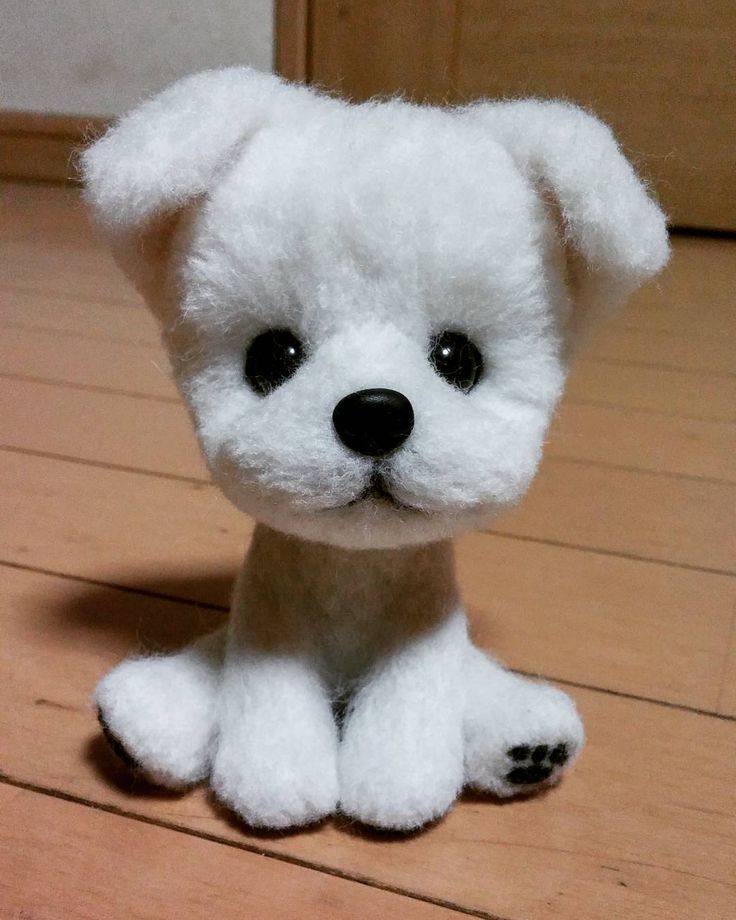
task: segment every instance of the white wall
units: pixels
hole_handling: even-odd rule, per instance
[[[273,69],[273,0],[0,0],[0,109],[91,115],[111,115],[124,111],[142,97],[166,86],[177,77],[210,67],[246,63],[263,70]]]

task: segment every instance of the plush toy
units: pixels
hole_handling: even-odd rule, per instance
[[[228,626],[174,654],[129,658],[101,680],[95,698],[104,731],[119,754],[155,782],[176,789],[207,780],[218,799],[253,827],[296,827],[337,812],[379,828],[414,830],[446,813],[464,786],[507,797],[555,783],[580,753],[584,732],[573,702],[558,688],[513,674],[472,644],[454,573],[451,536],[483,525],[521,498],[535,471],[579,332],[615,306],[663,266],[669,253],[665,221],[603,124],[571,104],[530,100],[433,109],[395,100],[357,105],[239,67],[185,78],[123,119],[82,156],[87,201],[119,260],[160,321],[176,381],[189,407],[212,477],[232,502],[259,522],[236,586]]]

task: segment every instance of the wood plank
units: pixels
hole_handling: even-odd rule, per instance
[[[288,80],[304,82],[308,79],[309,0],[275,0],[275,71]]]
[[[186,477],[204,483],[210,478],[198,448],[188,413],[182,404],[59,387],[53,384],[14,380],[2,380],[0,388],[0,446],[52,454],[165,475]]]
[[[66,183],[78,181],[76,158],[79,151],[90,138],[102,132],[109,120],[86,116],[59,115],[43,113],[0,111],[0,176],[13,179],[28,179]]]
[[[732,139],[736,131],[733,68],[733,46],[736,35],[736,6],[729,0],[715,0],[690,9],[684,17],[680,0],[661,0],[657,2],[592,0],[584,5],[577,0],[565,0],[547,6],[528,0],[501,7],[481,0],[467,0],[459,7],[455,83],[458,98],[532,96],[567,99],[590,108],[612,125],[623,146],[652,182],[674,225],[736,229],[736,172]]]
[[[80,336],[144,344],[158,344],[160,336],[156,322],[140,301],[135,302],[135,293],[125,291],[123,300],[81,299],[77,296],[5,286],[0,288],[0,327],[57,331]],[[656,365],[678,369],[723,373],[736,373],[736,354],[729,334],[678,334],[666,329],[638,329],[613,320],[597,331],[585,345],[583,354],[586,358],[628,364]],[[638,312],[626,310],[621,320],[636,321]],[[141,308],[134,318],[128,310],[132,305]]]
[[[668,271],[660,286],[651,286],[638,294],[621,314],[608,321],[583,349],[582,356],[666,366],[671,364],[684,369],[729,372],[733,369],[734,298],[731,292],[736,289],[736,272],[728,269],[735,264],[732,241],[690,239],[677,241],[672,268],[682,266],[675,275]],[[75,303],[77,308],[64,326],[84,334],[88,326],[101,326],[110,321],[112,336],[120,337],[120,332],[114,320],[96,316],[96,309],[120,305],[141,305],[140,297],[125,280],[103,248],[97,249],[98,257],[82,256],[78,267],[74,257],[57,259],[51,266],[34,258],[31,242],[23,244],[25,254],[17,271],[8,264],[6,281],[0,283],[0,324],[6,315],[9,322],[19,323],[24,308],[33,313],[37,309],[45,316],[53,312],[54,300],[59,302],[54,328],[69,311],[68,303]],[[86,284],[79,271],[96,265],[97,278],[102,277],[101,287]],[[694,293],[685,289],[695,278],[702,279],[703,290]],[[95,308],[87,322],[84,311],[85,303]],[[142,323],[152,330],[156,327],[148,316]],[[612,391],[616,393],[615,368],[611,374]],[[623,350],[628,344],[634,349],[629,359]],[[670,372],[661,388],[666,393],[667,381],[675,378]],[[678,344],[671,349],[669,345],[673,340]]]
[[[562,406],[552,426],[546,451],[546,456],[623,465],[650,471],[710,478],[736,483],[736,425],[731,422],[717,422],[638,411],[628,408],[576,404],[571,400],[563,400]]]
[[[80,298],[93,302],[97,299],[118,300],[138,304],[140,299],[114,262],[111,255],[99,243],[95,250],[89,242],[72,240],[66,244],[58,243],[49,244],[44,250],[43,260],[38,258],[38,243],[33,241],[15,241],[3,242],[3,259],[0,263],[0,289],[28,289]]]
[[[674,236],[672,240],[672,256],[666,269],[657,279],[637,292],[623,311],[607,322],[616,328],[628,328],[693,337],[693,341],[702,336],[733,336],[735,315],[734,310],[736,283],[736,260],[734,256],[734,240],[691,236]]]
[[[736,597],[736,583],[732,577],[672,568],[559,547],[512,540],[497,535],[473,534],[457,540],[457,560],[459,577],[476,641],[499,655],[510,666],[522,671],[720,712],[733,712],[718,700],[723,687],[736,688],[736,673],[728,674],[725,660]]]
[[[548,458],[543,461],[540,473],[520,507],[500,519],[494,530],[527,538],[547,540],[717,571],[736,572],[736,546],[732,524],[736,518],[736,489],[733,485],[702,480],[678,480],[676,489],[670,479],[651,473],[586,465],[576,461]]]
[[[0,373],[46,379],[89,387],[101,387],[113,391],[131,392],[161,399],[178,400],[178,394],[171,377],[168,357],[160,344],[109,341],[92,337],[60,339],[57,331],[17,329],[12,327],[5,329],[0,339]],[[121,307],[129,316],[128,322],[135,330],[138,312],[128,307]],[[62,385],[60,395],[65,391]]]
[[[141,303],[134,322],[126,308],[133,305],[132,299],[106,301],[99,298],[86,301],[74,296],[5,286],[0,288],[0,327],[61,331],[69,334],[146,344],[157,344],[160,338],[157,323]],[[586,358],[628,364],[656,365],[678,369],[723,373],[736,373],[736,356],[729,337],[718,335],[677,334],[667,330],[634,328],[611,321],[595,333],[585,345],[583,354]],[[626,310],[624,317],[636,320],[637,313]]]
[[[609,405],[717,421],[733,421],[736,417],[736,376],[715,375],[653,367],[610,364],[588,360],[581,360],[571,374],[567,386],[568,399],[576,402]]]
[[[98,116],[89,116],[15,110],[0,110],[0,132],[27,133],[33,133],[76,138],[87,138],[91,133],[98,134],[105,130],[110,123],[110,119]]]
[[[28,349],[11,349],[8,361],[0,340],[0,377],[9,375],[0,388],[0,444],[90,461],[116,464],[164,474],[208,478],[192,435],[192,425],[174,387],[159,364],[167,359],[155,351],[137,352],[127,364],[138,369],[138,373],[122,372],[123,364],[104,360],[119,346],[90,341],[91,362],[79,361],[77,349],[66,351],[53,335],[47,349],[42,337],[35,333]],[[736,429],[732,423],[703,421],[643,413],[603,406],[586,406],[564,403],[552,427],[546,456],[625,466],[643,470],[736,482],[734,465]],[[101,387],[102,393],[57,385],[58,380],[69,380],[81,387]],[[147,384],[158,391],[156,399],[146,397]],[[26,364],[25,355],[33,353],[33,363]]]
[[[736,373],[736,353],[730,337],[711,335],[697,335],[675,334],[669,331],[645,330],[611,324],[607,324],[592,336],[585,346],[584,354],[589,358],[626,364],[656,365],[672,369],[726,373]]]
[[[732,624],[731,635],[721,681],[721,687],[717,707],[719,712],[736,717],[736,610],[735,610]]]
[[[459,916],[455,911],[286,862],[263,858],[258,854],[38,793],[0,784],[0,806],[4,821],[0,835],[3,872],[0,882],[3,916],[17,918],[49,918],[62,916],[67,920],[101,917],[111,920],[159,920],[164,917],[199,920],[204,916],[215,916],[220,920],[248,917],[289,918],[300,917],[345,918],[364,917],[379,920],[387,916],[441,920]]]
[[[0,679],[10,695],[5,717],[3,770],[16,781],[50,787],[95,802],[346,873],[514,920],[529,917],[589,920],[592,905],[605,905],[606,920],[659,916],[674,920],[700,916],[726,919],[734,896],[733,873],[736,845],[732,792],[736,769],[731,753],[736,736],[736,723],[586,690],[574,691],[590,736],[585,753],[567,781],[548,795],[508,805],[468,797],[445,821],[421,835],[393,844],[332,821],[312,832],[271,838],[253,834],[222,816],[201,790],[181,797],[158,795],[130,777],[114,760],[103,743],[87,700],[96,681],[127,649],[135,647],[141,624],[166,640],[181,612],[173,605],[125,594],[93,597],[84,586],[60,579],[30,584],[27,573],[15,573],[3,598],[3,628],[8,640],[0,645]],[[204,615],[189,613],[186,631]],[[30,816],[28,825],[50,829]],[[138,853],[133,842],[122,850]]]
[[[36,332],[114,342],[123,342],[143,346],[160,346],[160,330],[154,318],[144,307],[141,301],[96,298],[92,300],[85,300],[74,295],[65,295],[52,291],[35,290],[11,286],[0,286],[0,328],[30,330]]]
[[[605,466],[589,466],[582,462],[549,456],[543,461],[538,477],[519,508],[501,518],[494,528],[498,532],[721,571],[735,571],[733,522],[736,511],[736,489],[731,483],[681,478],[675,481],[649,472]],[[67,391],[59,393],[47,385],[9,380],[4,388],[7,427],[2,430],[3,444],[155,472],[203,479],[205,475],[182,408],[126,397],[114,397],[122,404],[111,413],[108,395]],[[34,389],[34,411],[48,423],[41,426],[16,395]],[[13,463],[8,454],[2,463]]]
[[[480,639],[516,668],[706,709],[717,706],[736,590],[733,578],[483,534],[472,534],[460,540],[458,556],[461,585]],[[252,525],[212,489],[181,482],[27,456],[0,453],[0,559],[82,578],[224,607]],[[91,603],[94,610],[108,606],[100,597]],[[657,660],[652,662],[651,648],[658,648]]]
[[[419,12],[416,0],[374,0],[370,5],[352,0],[313,0],[312,79],[353,99],[403,92],[416,99],[468,101],[480,97],[501,98],[528,96],[569,99],[592,109],[612,125],[628,153],[653,180],[657,193],[675,225],[736,229],[733,136],[736,129],[731,75],[736,16],[731,0],[714,0],[683,17],[679,0],[661,0],[657,3],[626,0],[613,6],[604,0],[582,6],[578,0],[568,0],[547,9],[532,0],[502,7],[481,0],[424,4]]]
[[[369,4],[342,0],[311,0],[310,80],[315,84],[337,90],[351,99],[362,100],[380,94],[392,94],[399,91],[418,101],[442,102],[450,95],[456,7],[456,0],[394,0],[390,3],[375,1]]]
[[[204,484],[164,479],[36,457],[2,452],[0,458],[0,559],[116,584],[128,585],[176,595],[182,581],[192,580],[186,597],[210,602],[210,577],[197,579],[196,573],[234,572],[240,561],[244,545],[252,530],[252,523],[232,507],[215,489]],[[173,566],[165,565],[167,555]]]
[[[96,460],[185,475],[200,475],[202,467],[198,460],[189,463],[192,442],[189,423],[178,406],[169,410],[137,404],[133,406],[119,393],[147,396],[179,402],[179,396],[168,372],[168,360],[161,346],[102,340],[92,336],[60,341],[58,331],[7,327],[0,341],[0,374],[23,378],[7,382],[0,399],[6,407],[0,426],[0,441],[10,445]],[[565,399],[551,432],[547,455],[629,466],[645,470],[736,481],[736,427],[733,423],[657,414],[614,406],[577,404],[573,399]],[[114,459],[97,455],[109,444],[128,438],[134,451],[144,451],[146,460]],[[51,381],[109,390],[112,394],[87,395],[60,388],[52,394],[47,386]],[[33,420],[38,416],[52,417],[59,412],[59,424],[39,426]],[[151,414],[157,418],[156,425],[147,425],[141,420]],[[133,337],[137,314],[127,322]],[[61,448],[44,442],[60,440],[67,445]],[[168,470],[165,458],[174,457],[174,467]],[[113,442],[102,434],[112,428]],[[75,440],[82,418],[85,428]],[[112,419],[120,406],[120,419]],[[123,454],[131,452],[123,445]]]
[[[10,215],[21,218],[3,225],[16,228],[8,245],[14,249],[14,258],[8,260],[4,296],[27,297],[29,287],[48,297],[83,298],[92,304],[104,299],[139,304],[139,300],[100,243],[94,242],[75,196],[54,194],[44,188],[31,189],[10,185]],[[652,286],[640,294],[621,317],[622,327],[613,323],[607,328],[611,333],[632,331],[627,324],[643,324],[632,329],[646,335],[640,347],[646,351],[646,342],[675,328],[681,329],[699,367],[710,359],[699,354],[700,340],[710,343],[719,329],[720,353],[733,354],[728,346],[733,328],[733,292],[736,281],[732,246],[726,240],[675,240],[675,259],[660,287]],[[664,368],[645,368],[608,365],[584,360],[571,380],[571,400],[669,412],[719,421],[731,419],[736,401],[736,379],[675,371]],[[39,233],[46,234],[50,247],[40,263],[35,250]],[[25,213],[35,214],[34,202],[51,206],[46,221],[38,217],[20,217]],[[4,312],[17,323],[18,306],[11,302]],[[708,336],[690,337],[690,333],[699,331],[707,323]],[[151,328],[151,319],[145,319],[146,328]]]
[[[76,162],[77,151],[81,145],[80,140],[43,133],[15,134],[0,131],[0,179],[26,179],[70,183],[78,181]]]
[[[0,456],[0,559],[60,572],[59,576],[4,566],[0,568],[0,679],[6,695],[0,768],[27,782],[273,853],[510,920],[558,918],[731,918],[736,837],[732,800],[736,722],[580,689],[573,691],[586,719],[590,743],[580,764],[561,788],[539,799],[506,806],[469,798],[447,820],[420,837],[394,844],[336,822],[310,833],[272,839],[248,834],[216,809],[202,790],[180,798],[159,795],[122,772],[103,744],[87,701],[103,671],[142,643],[158,649],[177,645],[221,622],[233,574],[252,526],[209,487],[182,481],[4,452]],[[577,474],[597,467],[550,457],[543,472],[531,529],[614,541],[598,553],[538,542],[533,532],[513,536],[474,534],[459,540],[459,572],[477,638],[519,669],[693,708],[735,714],[734,577],[609,555],[656,548],[667,554],[727,553],[733,530],[707,506],[727,516],[730,492],[697,491],[702,482],[605,468],[603,481]],[[54,356],[51,336],[15,337],[4,353],[8,362],[27,352],[29,367],[53,366],[85,387],[85,372],[100,383],[106,373],[146,380],[145,350],[119,346],[129,334],[155,343],[155,327],[133,294],[125,307],[111,282],[101,312],[74,274],[93,251],[61,198],[51,195],[49,209],[36,208],[31,194],[14,202],[15,223],[0,222],[0,239],[9,239],[31,266],[35,252],[39,275],[28,272],[25,289],[11,278],[0,289],[26,295],[38,280],[48,299],[26,301],[33,322],[60,329],[65,356]],[[83,452],[95,462],[159,463],[158,474],[197,462],[183,411],[177,405],[62,388],[24,382],[0,413],[7,430],[63,450]],[[733,299],[724,258],[685,247],[686,270],[662,291],[644,291],[631,327],[641,334],[727,340],[733,325]],[[627,415],[645,440],[643,460],[680,468],[692,463],[726,469],[726,441],[704,439],[690,457],[684,436],[728,427],[716,422],[648,428],[617,408],[583,406],[560,419],[562,444],[582,437],[596,464],[606,452],[605,430],[618,434],[620,458],[639,448],[621,429]],[[69,848],[71,820],[50,822],[28,817],[42,854],[49,838]],[[89,358],[75,336],[75,321],[85,339],[117,338]],[[48,268],[38,250],[69,255]],[[0,321],[23,326],[22,304]],[[404,916],[404,900],[381,907],[392,916]],[[139,408],[147,401],[172,412],[171,416]],[[333,900],[305,910],[327,916]],[[288,916],[304,916],[303,903],[296,898]],[[155,427],[167,441],[138,435]],[[53,268],[66,295],[57,300]],[[270,914],[258,901],[249,915]],[[47,866],[33,864],[34,882]],[[713,292],[712,309],[700,294]],[[100,916],[96,903],[84,916]],[[196,602],[164,600],[161,594]]]
[[[147,349],[157,335],[153,321],[136,313],[127,315],[128,335],[136,339],[139,327],[145,340],[143,346],[127,347],[120,341],[109,347],[101,344],[91,336],[85,336],[61,349],[57,343],[55,332],[34,329],[32,333],[8,332],[0,346],[0,365],[5,373],[25,373],[67,382],[147,393],[157,396],[175,396],[175,389],[162,371],[168,366],[163,351]],[[736,376],[711,375],[696,371],[678,371],[655,367],[603,363],[592,360],[581,360],[571,374],[566,395],[566,403],[609,406],[715,422],[732,422],[736,414]],[[729,432],[728,426],[692,427],[693,436],[699,440],[710,441],[715,432]],[[26,293],[26,299],[18,299],[15,308],[2,309],[2,315],[15,325],[24,303],[33,302],[35,295]],[[678,438],[679,420],[670,424],[671,437]],[[665,419],[659,419],[654,425],[663,431],[669,426]],[[114,321],[119,325],[126,325],[126,313]],[[623,418],[623,413],[607,413],[608,419]],[[58,311],[64,312],[66,302],[60,301]],[[83,325],[83,311],[78,318]],[[47,308],[46,315],[54,310]]]
[[[102,297],[140,304],[140,299],[114,265],[104,246],[91,232],[77,190],[6,183],[3,196],[3,209],[0,215],[0,238],[18,242],[18,267],[9,262],[5,290],[11,283],[16,289],[24,282],[26,287],[61,295],[85,296],[93,304]],[[673,258],[661,278],[637,293],[624,311],[607,322],[606,329],[646,332],[683,336],[696,353],[703,337],[723,341],[734,329],[734,291],[736,287],[736,260],[733,256],[733,241],[698,237],[674,237]],[[77,239],[86,247],[91,246],[98,255],[88,255],[87,266],[97,258],[106,277],[105,290],[83,286],[77,276],[82,268],[59,259],[48,271],[46,261],[37,259],[33,247],[41,240],[61,246]],[[37,272],[29,278],[27,270],[29,262]],[[648,363],[666,364],[670,362],[658,359]]]
[[[605,405],[720,422],[733,421],[736,413],[736,377],[699,371],[675,370],[653,366],[609,363],[583,358],[574,367],[568,383],[566,398],[568,402]],[[65,328],[79,329],[82,334],[71,350],[71,344],[63,354],[57,352],[53,334],[39,329],[37,335],[9,334],[0,356],[5,372],[17,373],[26,365],[25,352],[31,368],[36,354],[41,370],[27,370],[28,374],[44,376],[42,368],[54,364],[60,369],[53,376],[65,381],[147,392],[157,395],[172,395],[174,390],[157,368],[167,364],[162,352],[155,364],[151,362],[149,352],[140,355],[135,348],[104,348],[85,334],[84,305],[78,305],[77,323],[71,316],[64,320]],[[104,315],[115,311],[108,306],[90,325],[93,330],[108,322],[114,330],[127,323],[130,338],[138,339],[140,329],[146,343],[155,341],[156,328],[152,318],[137,311],[105,321]],[[35,293],[13,290],[7,304],[0,309],[0,320],[18,325],[18,316],[25,310],[35,318]],[[40,323],[53,311],[53,296],[40,291]],[[66,312],[67,299],[62,297],[58,304],[58,313]],[[121,388],[121,377],[141,381],[131,388],[129,381]],[[142,369],[142,362],[146,362],[146,373]],[[118,311],[127,309],[123,303]],[[67,291],[67,298],[75,296]]]
[[[40,184],[7,181],[2,184],[2,209],[0,213],[0,239],[6,242],[15,241],[62,243],[72,240],[90,242],[95,246],[95,238],[79,189],[60,185]]]
[[[4,257],[0,265],[0,290],[28,289],[81,298],[94,302],[99,298],[125,301],[138,304],[140,299],[113,260],[108,248],[90,224],[79,191],[73,188],[25,185],[18,183],[5,183],[3,187],[3,208],[0,229]],[[39,245],[43,245],[43,256],[39,257]]]

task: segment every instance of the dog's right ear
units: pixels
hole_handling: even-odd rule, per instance
[[[119,264],[144,295],[151,296],[158,280],[158,275],[178,211],[208,190],[220,170],[227,165],[252,135],[270,121],[298,117],[319,98],[304,86],[288,84],[277,77],[244,67],[203,72],[184,79],[144,103],[123,118],[80,156],[86,200],[96,221],[108,239]]]

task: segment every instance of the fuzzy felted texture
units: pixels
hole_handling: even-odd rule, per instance
[[[572,702],[560,691],[510,674],[471,645],[454,579],[450,536],[485,523],[520,499],[534,476],[577,335],[664,265],[668,251],[664,218],[603,124],[572,105],[531,100],[440,109],[395,100],[354,105],[246,68],[197,74],[177,84],[121,120],[82,156],[86,199],[122,266],[159,317],[177,383],[188,405],[213,478],[235,505],[260,521],[237,588],[228,631],[169,658],[139,658],[118,667],[98,687],[97,703],[109,733],[141,768],[164,784],[178,786],[208,778],[217,796],[253,825],[283,828],[316,820],[336,811],[380,827],[414,829],[446,812],[465,783],[504,796],[556,781],[580,750],[584,734]],[[358,450],[333,421],[335,408],[348,394],[392,393],[393,404],[410,405],[412,424],[394,451]],[[172,715],[172,694],[182,703]]]

